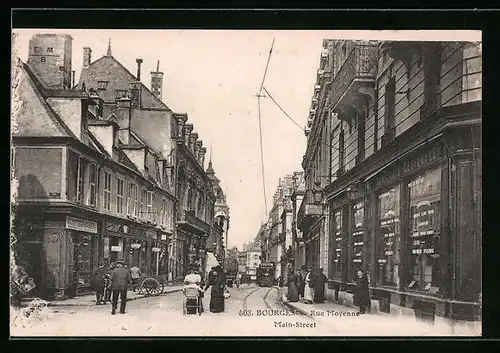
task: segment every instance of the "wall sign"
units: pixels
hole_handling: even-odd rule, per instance
[[[114,252],[122,252],[122,247],[118,245],[119,246],[111,246],[111,251]]]
[[[66,228],[69,229],[96,234],[97,232],[97,222],[67,216],[66,219]]]

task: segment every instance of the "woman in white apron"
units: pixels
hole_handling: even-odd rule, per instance
[[[311,304],[313,301],[314,294],[313,289],[314,285],[312,272],[309,270],[305,278],[304,298],[305,302],[309,304]]]

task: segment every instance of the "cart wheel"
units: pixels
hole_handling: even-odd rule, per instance
[[[156,279],[152,278],[147,278],[142,282],[141,287],[146,293],[146,295],[156,295],[160,294],[160,284]]]

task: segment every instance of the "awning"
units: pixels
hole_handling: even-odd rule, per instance
[[[206,258],[205,273],[208,273],[211,269],[213,267],[218,266],[220,265],[215,256],[212,252],[208,252],[207,250],[206,254]]]

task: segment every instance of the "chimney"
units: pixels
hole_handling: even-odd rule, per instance
[[[201,163],[201,159],[200,157],[201,153],[201,149],[203,146],[203,142],[202,140],[198,140],[197,142],[196,140],[195,152],[195,156],[200,165]]]
[[[179,139],[183,139],[184,131],[184,126],[188,119],[186,114],[174,114],[175,120],[176,118],[177,128],[177,138]]]
[[[190,136],[190,139],[189,148],[191,151],[195,156],[196,158],[195,152],[195,148],[196,142],[198,138],[198,133],[194,132],[192,132]]]
[[[141,65],[143,61],[143,59],[138,58],[137,60],[136,58],[137,68],[137,81],[140,81],[141,77]]]
[[[71,84],[72,58],[72,36],[64,34],[37,34],[32,36],[29,42],[29,48],[27,64],[33,73],[41,83],[44,88],[49,89],[67,89]]]
[[[190,135],[193,130],[193,125],[191,124],[185,124],[184,127],[184,142],[187,148],[189,148],[190,139]]]
[[[130,138],[130,129],[131,107],[131,99],[127,97],[117,99],[116,117],[119,128],[118,135],[120,139],[124,145],[128,145]]]
[[[157,67],[155,72],[151,72],[151,90],[154,95],[159,99],[161,100],[162,98],[163,75],[164,73],[159,71],[159,60],[157,63]]]
[[[130,95],[131,101],[131,106],[137,108],[139,108],[141,104],[141,92],[142,88],[140,82],[133,82],[129,84]]]
[[[91,55],[92,51],[91,48],[87,47],[84,47],[83,50],[83,68],[88,68],[91,62]]]
[[[201,147],[200,150],[199,159],[200,157],[200,164],[204,169],[204,165],[205,155],[207,151],[208,150],[204,147]]]

